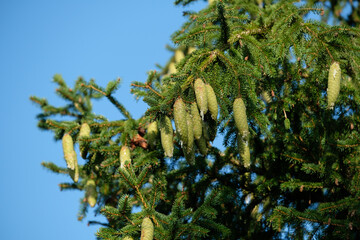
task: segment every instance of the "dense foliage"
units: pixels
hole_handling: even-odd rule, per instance
[[[224,0],[210,2],[208,7],[199,12],[185,12],[189,19],[172,37],[175,44],[174,57],[159,71],[150,72],[146,81],[132,83],[132,92],[150,106],[143,116],[135,120],[114,95],[120,81],[112,81],[104,88],[80,78],[70,89],[60,75],[54,76],[59,96],[67,100],[68,104],[62,107],[53,106],[43,99],[32,96],[31,100],[40,105],[42,112],[38,116],[40,128],[53,131],[56,140],[62,140],[67,167],[60,167],[50,163],[42,163],[45,167],[57,173],[67,174],[74,180],[60,185],[62,189],[77,189],[85,191],[84,202],[79,214],[79,219],[84,218],[89,206],[95,207],[95,211],[105,215],[108,221],[97,233],[98,239],[165,239],[353,239],[359,238],[360,224],[360,98],[359,83],[360,65],[359,10],[357,1],[318,1]],[[91,100],[105,97],[124,115],[122,120],[112,121],[93,113]],[[77,165],[77,142],[86,165]],[[323,21],[309,20],[310,14],[321,16]],[[177,0],[176,4],[187,5],[195,0]],[[72,121],[58,121],[56,116],[69,116]],[[221,147],[212,144],[215,138],[223,140]]]

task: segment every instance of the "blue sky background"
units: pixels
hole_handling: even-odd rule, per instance
[[[134,117],[139,117],[146,109],[146,105],[136,101],[130,93],[130,82],[135,81],[144,81],[148,70],[155,69],[155,63],[165,64],[171,55],[165,48],[165,44],[171,44],[170,35],[181,26],[185,19],[182,15],[183,10],[198,10],[206,6],[204,1],[186,8],[173,6],[173,0],[143,0],[135,1],[113,0],[0,0],[0,85],[1,89],[0,100],[1,107],[0,120],[1,135],[0,140],[0,221],[1,239],[14,240],[29,239],[46,240],[69,239],[95,239],[94,233],[100,226],[87,226],[87,220],[105,220],[90,213],[87,218],[81,222],[77,221],[77,214],[83,193],[75,191],[60,192],[58,184],[71,179],[61,175],[56,175],[46,170],[39,164],[43,161],[51,161],[61,166],[65,166],[62,150],[61,142],[55,142],[51,133],[38,130],[36,116],[41,110],[28,100],[31,95],[47,98],[50,103],[59,106],[64,102],[55,95],[55,85],[51,80],[54,73],[60,73],[70,86],[80,75],[87,80],[94,78],[99,85],[106,86],[107,82],[120,77],[122,81],[122,85],[115,95],[130,111]],[[97,103],[93,106],[95,112],[106,116],[113,120],[122,118],[118,111],[108,103]]]

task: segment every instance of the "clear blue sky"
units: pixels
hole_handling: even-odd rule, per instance
[[[44,132],[37,129],[35,115],[40,113],[39,109],[29,101],[29,96],[34,95],[47,98],[51,104],[60,106],[63,102],[56,96],[54,89],[56,85],[50,81],[55,73],[61,73],[70,86],[81,75],[87,80],[94,77],[99,85],[105,86],[108,81],[121,77],[123,86],[117,91],[116,97],[130,110],[134,117],[139,117],[147,108],[142,102],[136,103],[133,96],[129,93],[131,81],[144,81],[148,70],[155,69],[155,63],[165,64],[171,54],[165,49],[165,44],[171,44],[170,35],[181,26],[185,19],[182,15],[183,10],[198,10],[205,6],[204,2],[185,8],[173,6],[173,0],[147,0],[135,1],[113,0],[0,0],[0,83],[1,91],[0,98],[1,110],[0,125],[1,129],[0,148],[0,221],[1,239],[13,240],[32,239],[42,240],[73,239],[95,239],[94,234],[99,226],[87,227],[87,220],[104,220],[89,213],[88,218],[80,222],[76,220],[79,207],[79,200],[84,193],[72,191],[60,192],[57,184],[68,181],[68,177],[52,174],[40,166],[41,161],[51,161],[61,166],[65,166],[60,142],[54,142],[51,132]],[[105,115],[113,120],[123,118],[110,104],[100,103],[95,105],[95,112]]]

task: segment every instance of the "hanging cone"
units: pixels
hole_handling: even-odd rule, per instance
[[[250,153],[250,149],[248,145],[248,142],[243,140],[242,137],[243,136],[238,135],[238,147],[241,160],[245,168],[246,168],[250,167],[251,163]]]
[[[168,67],[168,73],[169,75],[174,74],[178,71],[177,70],[175,66],[175,63],[171,62]]]
[[[187,114],[186,111],[186,107],[182,99],[180,98],[178,98],[175,102],[173,107],[174,113],[174,119],[176,130],[179,135],[183,145],[187,145],[188,131],[186,116]]]
[[[69,174],[71,178],[72,178],[74,182],[78,182],[79,176],[79,168],[77,163],[76,162],[75,169],[73,170],[69,169]]]
[[[191,165],[194,165],[195,163],[195,153],[194,142],[193,125],[192,118],[191,114],[187,113],[186,114],[187,125],[188,131],[188,135],[187,144],[183,146],[183,150],[185,157],[186,161]]]
[[[207,95],[204,82],[199,78],[195,80],[194,87],[196,98],[197,104],[200,111],[200,114],[202,118],[203,119],[208,110]]]
[[[77,158],[76,153],[74,149],[74,146],[72,138],[68,133],[64,134],[64,135],[62,139],[62,143],[64,156],[65,159],[67,164],[67,168],[72,169],[70,170],[75,170],[75,165],[77,165]]]
[[[290,121],[287,117],[284,121],[284,126],[286,130],[289,130],[290,128]]]
[[[272,102],[272,99],[268,91],[263,91],[261,94],[261,95],[265,102],[269,104],[270,103]]]
[[[148,125],[147,131],[147,135],[148,143],[149,143],[151,147],[155,147],[157,143],[158,135],[159,133],[157,124],[156,120]]]
[[[173,142],[173,130],[171,122],[171,120],[166,116],[161,123],[160,126],[161,143],[164,150],[165,156],[170,157],[170,159],[173,155],[173,151],[174,147]]]
[[[175,62],[176,64],[180,62],[181,60],[185,58],[185,56],[182,50],[178,49],[175,51]]]
[[[193,124],[193,119],[192,115],[186,112],[187,134],[187,152],[191,152],[193,150],[194,146],[194,141]]]
[[[236,98],[233,104],[233,112],[235,123],[240,135],[245,139],[248,136],[249,132],[246,113],[246,108],[244,103],[242,99],[240,98]]]
[[[208,151],[207,147],[207,143],[204,137],[200,137],[202,138],[196,140],[196,143],[199,150],[202,155],[205,156],[207,155],[207,151]]]
[[[90,137],[91,130],[89,125],[87,123],[83,123],[81,126],[79,134],[78,139],[84,137]],[[83,159],[86,159],[87,154],[89,145],[85,142],[81,141],[79,141],[80,154]]]
[[[183,150],[185,158],[189,165],[195,165],[195,150],[194,148],[188,149],[186,148],[188,147],[184,147]]]
[[[130,148],[126,146],[122,146],[121,150],[120,151],[120,162],[121,166],[119,167],[124,168],[125,168],[125,165],[130,164],[131,164],[131,155]]]
[[[210,84],[205,84],[206,91],[207,95],[207,99],[208,107],[209,111],[211,114],[212,119],[217,120],[218,110],[218,105],[216,96],[214,91]]]
[[[196,51],[196,48],[192,47],[189,47],[188,50],[188,54],[191,54],[192,52]]]
[[[142,222],[141,231],[141,240],[153,240],[154,229],[154,225],[150,219],[151,218],[145,217]]]
[[[210,118],[205,121],[202,122],[203,130],[202,128],[203,137],[204,137],[206,141],[210,141],[210,142],[214,141],[215,138],[217,133],[217,125],[216,121]]]
[[[198,108],[196,103],[195,102],[191,104],[191,111],[193,126],[193,132],[195,139],[200,139],[200,138],[202,135],[202,122],[201,118],[199,114]]]
[[[330,67],[328,78],[328,82],[327,95],[328,108],[332,109],[334,107],[335,103],[340,91],[340,87],[341,71],[340,66],[338,62],[333,62],[331,66]]]
[[[86,184],[85,187],[85,197],[88,203],[91,207],[94,207],[96,203],[97,199],[97,193],[96,188],[95,181],[91,179],[89,179]]]

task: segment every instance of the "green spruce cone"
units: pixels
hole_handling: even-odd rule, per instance
[[[91,179],[88,179],[85,186],[85,197],[88,203],[91,207],[94,207],[96,203],[97,199],[97,193],[96,188],[95,181]]]
[[[212,119],[217,120],[218,110],[218,104],[216,96],[214,91],[210,84],[205,84],[205,85],[207,96],[208,109],[211,115]]]
[[[173,130],[170,118],[166,116],[160,124],[160,127],[161,143],[164,150],[165,156],[170,157],[170,159],[173,155],[173,151],[174,147],[173,142]]]
[[[190,148],[186,147],[183,147],[183,150],[185,158],[189,165],[195,165],[195,149],[194,147]]]
[[[83,123],[80,128],[79,135],[79,137],[89,137],[91,132],[90,125],[89,127],[88,123]]]
[[[173,107],[174,111],[174,120],[177,133],[179,134],[182,145],[186,145],[187,144],[188,136],[188,132],[186,107],[182,99],[180,98],[178,98],[175,102]]]
[[[260,210],[259,212],[259,208],[260,204],[257,204],[252,210],[250,215],[251,215],[252,218],[257,220],[258,221],[260,220],[261,216],[262,216]]]
[[[287,117],[284,121],[284,125],[286,130],[289,130],[290,128],[290,121]]]
[[[207,144],[207,143],[204,137],[200,137],[202,138],[196,140],[196,144],[200,152],[203,156],[206,156],[208,151]]]
[[[200,116],[199,113],[197,105],[194,101],[191,105],[191,111],[193,126],[193,132],[195,139],[200,139],[202,135],[202,121]]]
[[[156,121],[149,123],[147,130],[147,137],[148,143],[151,147],[155,147],[157,143],[158,135],[159,133],[157,123]]]
[[[245,168],[246,168],[250,167],[251,163],[250,154],[250,149],[248,145],[248,142],[243,140],[243,137],[240,135],[238,135],[238,144],[239,154],[242,162]]]
[[[210,141],[209,126],[207,122],[202,122],[202,130],[203,134],[202,136],[205,140],[206,141]]]
[[[141,240],[153,240],[154,230],[154,226],[150,218],[146,217],[145,217],[142,222],[141,231]]]
[[[180,62],[181,60],[185,58],[185,56],[182,50],[178,49],[175,51],[175,62],[176,64]]]
[[[245,105],[242,99],[240,98],[236,98],[233,104],[233,111],[235,123],[239,133],[244,139],[246,139],[249,133],[248,124],[247,122],[246,109]]]
[[[120,160],[121,166],[119,167],[124,168],[125,168],[125,165],[130,164],[131,164],[131,155],[130,148],[126,146],[122,146],[121,150],[120,151]]]
[[[328,108],[332,109],[334,106],[340,91],[340,87],[341,71],[340,66],[338,62],[333,62],[331,66],[330,67],[328,78],[327,98]]]
[[[69,169],[69,174],[72,179],[74,182],[78,182],[79,176],[79,168],[77,163],[75,166],[75,169],[73,170]]]
[[[66,159],[67,167],[68,169],[75,170],[75,166],[77,165],[77,158],[76,153],[74,149],[74,146],[72,138],[70,135],[71,134],[65,133],[62,139],[62,142],[63,150],[65,161]]]
[[[210,117],[206,119],[202,122],[203,130],[202,128],[203,137],[204,137],[206,141],[210,141],[210,142],[214,141],[215,138],[217,133],[217,122],[211,118]]]
[[[186,112],[187,128],[187,146],[186,146],[188,154],[189,152],[193,152],[194,146],[194,140],[193,123],[193,118],[191,114],[187,113]]]
[[[78,138],[79,136],[80,140],[82,137],[90,137],[91,130],[89,125],[87,123],[83,123],[81,126],[79,134]],[[83,159],[86,159],[87,154],[89,146],[89,144],[85,142],[81,141],[79,141],[80,154]]]
[[[205,85],[203,81],[199,78],[195,80],[194,86],[196,98],[197,103],[200,110],[200,114],[202,118],[203,119],[204,119],[204,115],[206,114],[208,110],[207,95]]]
[[[128,236],[127,235],[124,239],[123,237],[123,240],[133,240],[133,238]]]
[[[168,67],[168,71],[167,74],[172,75],[170,74],[175,74],[177,71],[175,64],[176,63],[171,62]]]
[[[105,195],[108,195],[110,192],[110,187],[109,183],[105,183],[101,186],[100,191],[101,193]]]
[[[189,47],[188,50],[188,54],[191,54],[192,52],[196,51],[196,48],[192,47]]]
[[[268,91],[263,91],[261,94],[262,97],[266,103],[271,103],[272,101],[272,99]]]
[[[271,203],[271,199],[272,198],[268,197],[266,199],[262,201],[263,205],[263,209],[262,212],[266,214],[267,215],[268,215],[270,210],[272,209]]]

